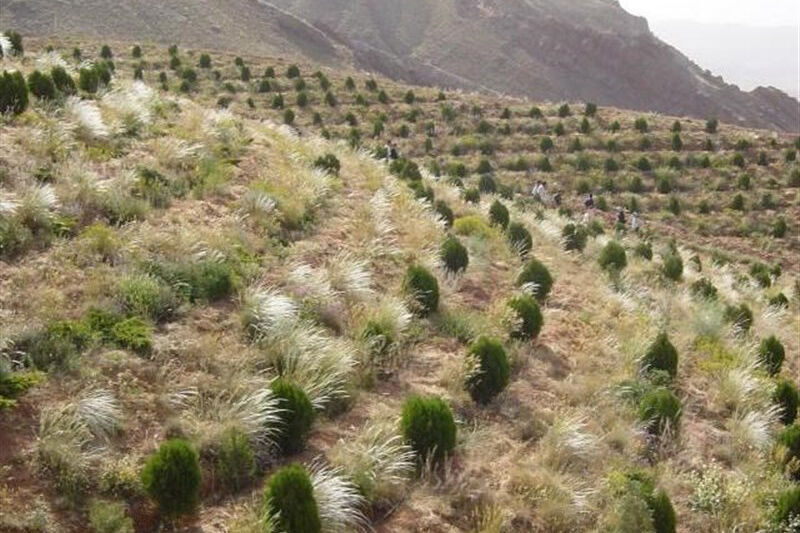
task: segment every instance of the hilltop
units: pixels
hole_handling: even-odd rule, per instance
[[[538,100],[584,100],[604,105],[706,119],[713,116],[729,123],[794,132],[800,131],[800,103],[775,88],[760,88],[746,93],[702,68],[652,34],[645,20],[625,12],[615,0],[480,0],[406,1],[401,4],[391,0],[233,0],[225,3],[182,0],[167,2],[136,0],[108,9],[105,0],[53,2],[45,0],[7,0],[0,16],[0,27],[14,27],[32,36],[81,36],[99,39],[132,39],[228,51],[310,59],[332,66],[347,66],[375,72],[412,84],[441,86],[529,97]]]
[[[765,530],[791,532],[797,499],[796,376],[800,374],[799,303],[800,142],[795,136],[715,122],[643,113],[574,101],[552,104],[511,97],[411,86],[377,75],[291,59],[122,42],[26,39],[24,56],[4,55],[0,70],[22,73],[41,96],[0,121],[0,529],[14,531],[153,531],[171,521],[178,531],[273,532],[281,484],[295,482],[305,516],[319,515],[319,531],[441,532]],[[147,474],[166,464],[182,468],[164,500]],[[615,223],[618,205],[641,215],[640,230]],[[406,423],[412,411],[437,413],[421,433]],[[78,85],[73,90],[61,74],[58,91],[46,82],[56,66]],[[387,162],[383,149],[389,140],[396,143],[400,158]],[[530,194],[535,181],[547,181],[547,194],[537,199]],[[597,209],[586,213],[583,199],[591,191]],[[441,398],[420,408],[417,396]]]

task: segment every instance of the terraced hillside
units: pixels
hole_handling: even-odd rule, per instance
[[[799,524],[797,378],[800,374],[797,139],[773,133],[573,103],[548,104],[403,86],[384,79],[273,59],[116,43],[103,52],[96,42],[27,43],[22,56],[3,40],[2,70],[22,72],[36,93],[23,111],[4,115],[0,129],[0,340],[0,425],[0,530],[18,531],[279,531],[791,531]],[[614,224],[618,205],[641,213],[642,228]],[[401,157],[388,164],[380,152],[393,140]],[[547,182],[547,194],[535,199],[530,191],[537,180]],[[591,191],[597,209],[585,213],[582,201]],[[7,75],[2,88],[16,91],[18,77]],[[58,91],[46,81],[55,66]]]

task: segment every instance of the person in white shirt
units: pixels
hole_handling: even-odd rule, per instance
[[[631,216],[630,224],[632,231],[637,232],[638,232],[641,226],[641,224],[637,212],[633,212]]]

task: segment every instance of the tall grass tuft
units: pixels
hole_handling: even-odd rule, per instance
[[[106,139],[110,134],[110,130],[103,119],[99,108],[96,103],[73,96],[68,98],[64,108],[69,118],[76,124],[78,135],[87,140]]]
[[[351,530],[366,531],[370,529],[368,520],[362,510],[366,503],[364,498],[353,483],[344,476],[341,468],[333,468],[324,464],[321,460],[317,458],[309,467],[309,471],[323,531],[342,531]]]

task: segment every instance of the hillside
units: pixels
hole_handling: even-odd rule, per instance
[[[439,532],[790,531],[800,523],[797,502],[796,378],[799,374],[800,140],[785,134],[585,104],[554,105],[517,98],[411,86],[363,72],[255,54],[241,56],[183,48],[71,39],[26,40],[24,56],[3,55],[0,71],[22,71],[29,81],[59,65],[80,87],[52,92],[41,78],[27,108],[0,120],[0,531],[132,531],[277,532],[295,502],[306,502],[302,516],[319,515],[319,531]],[[418,396],[441,398],[435,422],[418,431],[400,421]],[[171,465],[187,463],[162,497],[149,480],[160,448]],[[307,475],[311,484],[287,504],[271,486]],[[618,205],[640,214],[642,228],[614,224]],[[394,141],[401,158],[388,165],[381,150]],[[549,182],[542,199],[530,195],[537,179]],[[591,191],[596,209],[582,208]]]
[[[800,131],[800,104],[780,91],[765,88],[745,93],[692,63],[687,57],[652,35],[645,20],[626,13],[615,0],[584,0],[565,2],[550,0],[460,0],[395,2],[391,0],[232,0],[224,4],[206,1],[177,0],[166,2],[135,0],[108,10],[104,0],[51,2],[47,0],[7,0],[0,15],[0,26],[17,29],[31,36],[89,36],[93,38],[135,39],[244,53],[302,56],[333,65],[353,66],[414,84],[433,85],[526,96],[539,100],[583,100],[611,106],[700,118],[717,117],[725,122],[795,132]]]

